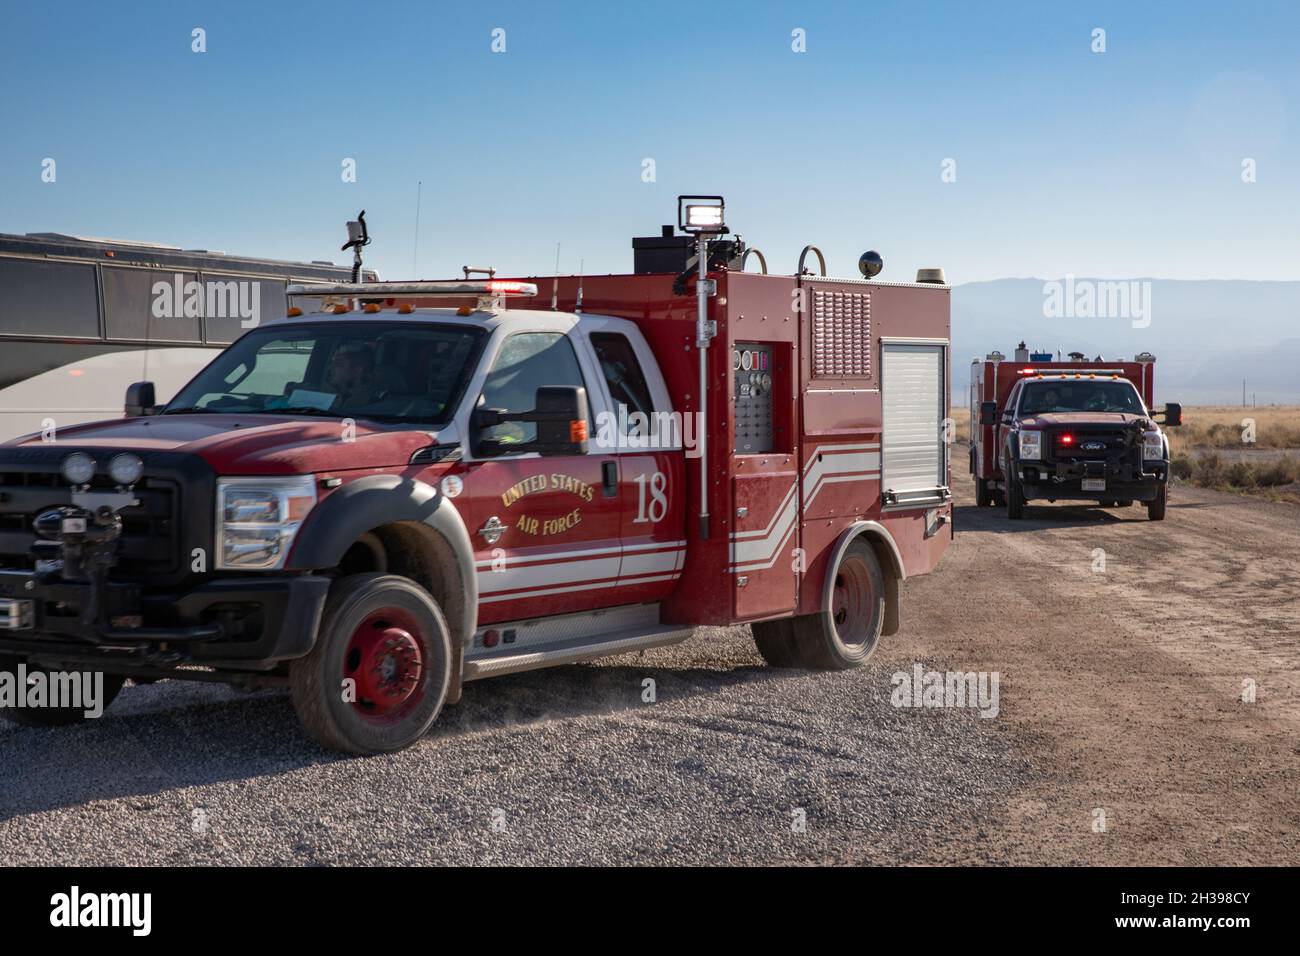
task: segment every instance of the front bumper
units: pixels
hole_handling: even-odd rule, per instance
[[[1132,462],[1107,460],[1069,461],[1025,461],[1016,461],[1015,466],[1024,500],[1130,500],[1147,502],[1156,499],[1168,478],[1168,461],[1145,461],[1139,465]],[[1082,489],[1084,479],[1092,481],[1101,480],[1105,482],[1104,489]]]
[[[86,606],[93,585],[59,580],[26,571],[0,571],[0,654],[89,662],[123,661],[129,664],[168,666],[191,663],[264,670],[283,660],[304,656],[313,645],[330,583],[327,578],[312,575],[218,578],[181,593],[143,593],[137,585],[109,583],[100,603],[104,610],[100,623],[85,623],[79,609]]]

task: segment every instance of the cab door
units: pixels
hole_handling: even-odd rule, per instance
[[[602,455],[593,442],[587,455],[510,454],[508,446],[534,440],[537,431],[534,423],[509,422],[486,430],[480,437],[497,439],[503,452],[486,458],[471,454],[463,472],[470,533],[476,553],[480,624],[525,620],[621,603],[617,587],[621,556],[618,464],[612,455]],[[564,331],[518,331],[503,336],[482,385],[480,406],[524,413],[533,409],[539,386],[577,386],[586,389],[593,422],[599,405],[592,407],[592,389],[569,336]],[[469,448],[475,450],[478,436],[470,435]]]
[[[683,438],[665,385],[656,371],[655,358],[639,332],[625,320],[585,317],[583,336],[599,372],[608,410],[592,437],[602,450],[614,451],[620,488],[622,560],[619,577],[620,604],[659,602],[672,592],[681,576],[686,554]]]

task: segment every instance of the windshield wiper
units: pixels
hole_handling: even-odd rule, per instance
[[[173,414],[201,414],[205,413],[214,414],[219,413],[221,410],[195,406],[188,407],[168,408],[164,410],[160,413],[164,415]]]
[[[268,408],[259,410],[259,413],[274,414],[304,415],[339,418],[343,417],[342,413],[311,406],[291,406],[283,408]]]

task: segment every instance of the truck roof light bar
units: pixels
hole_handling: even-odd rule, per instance
[[[424,281],[312,284],[291,284],[286,289],[286,296],[373,298],[408,297],[528,297],[537,295],[537,284],[510,280],[491,279],[486,281]]]
[[[1036,376],[1071,375],[1103,375],[1107,374],[1114,375],[1122,375],[1124,369],[1110,368],[1025,368],[1018,370],[1018,374],[1027,376],[1032,375]]]

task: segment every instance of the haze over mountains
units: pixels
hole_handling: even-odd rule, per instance
[[[970,360],[996,349],[1010,356],[1021,339],[1034,351],[1083,351],[1090,357],[1129,358],[1144,350],[1156,355],[1156,402],[1179,401],[1185,404],[1241,404],[1244,377],[1247,397],[1261,404],[1300,404],[1300,281],[1189,280],[1147,279],[1111,280],[1076,277],[1074,284],[1121,282],[1149,283],[1146,317],[1135,319],[1105,318],[1045,317],[1045,279],[1029,278],[1004,279],[955,285],[952,298],[953,402],[966,403]]]

